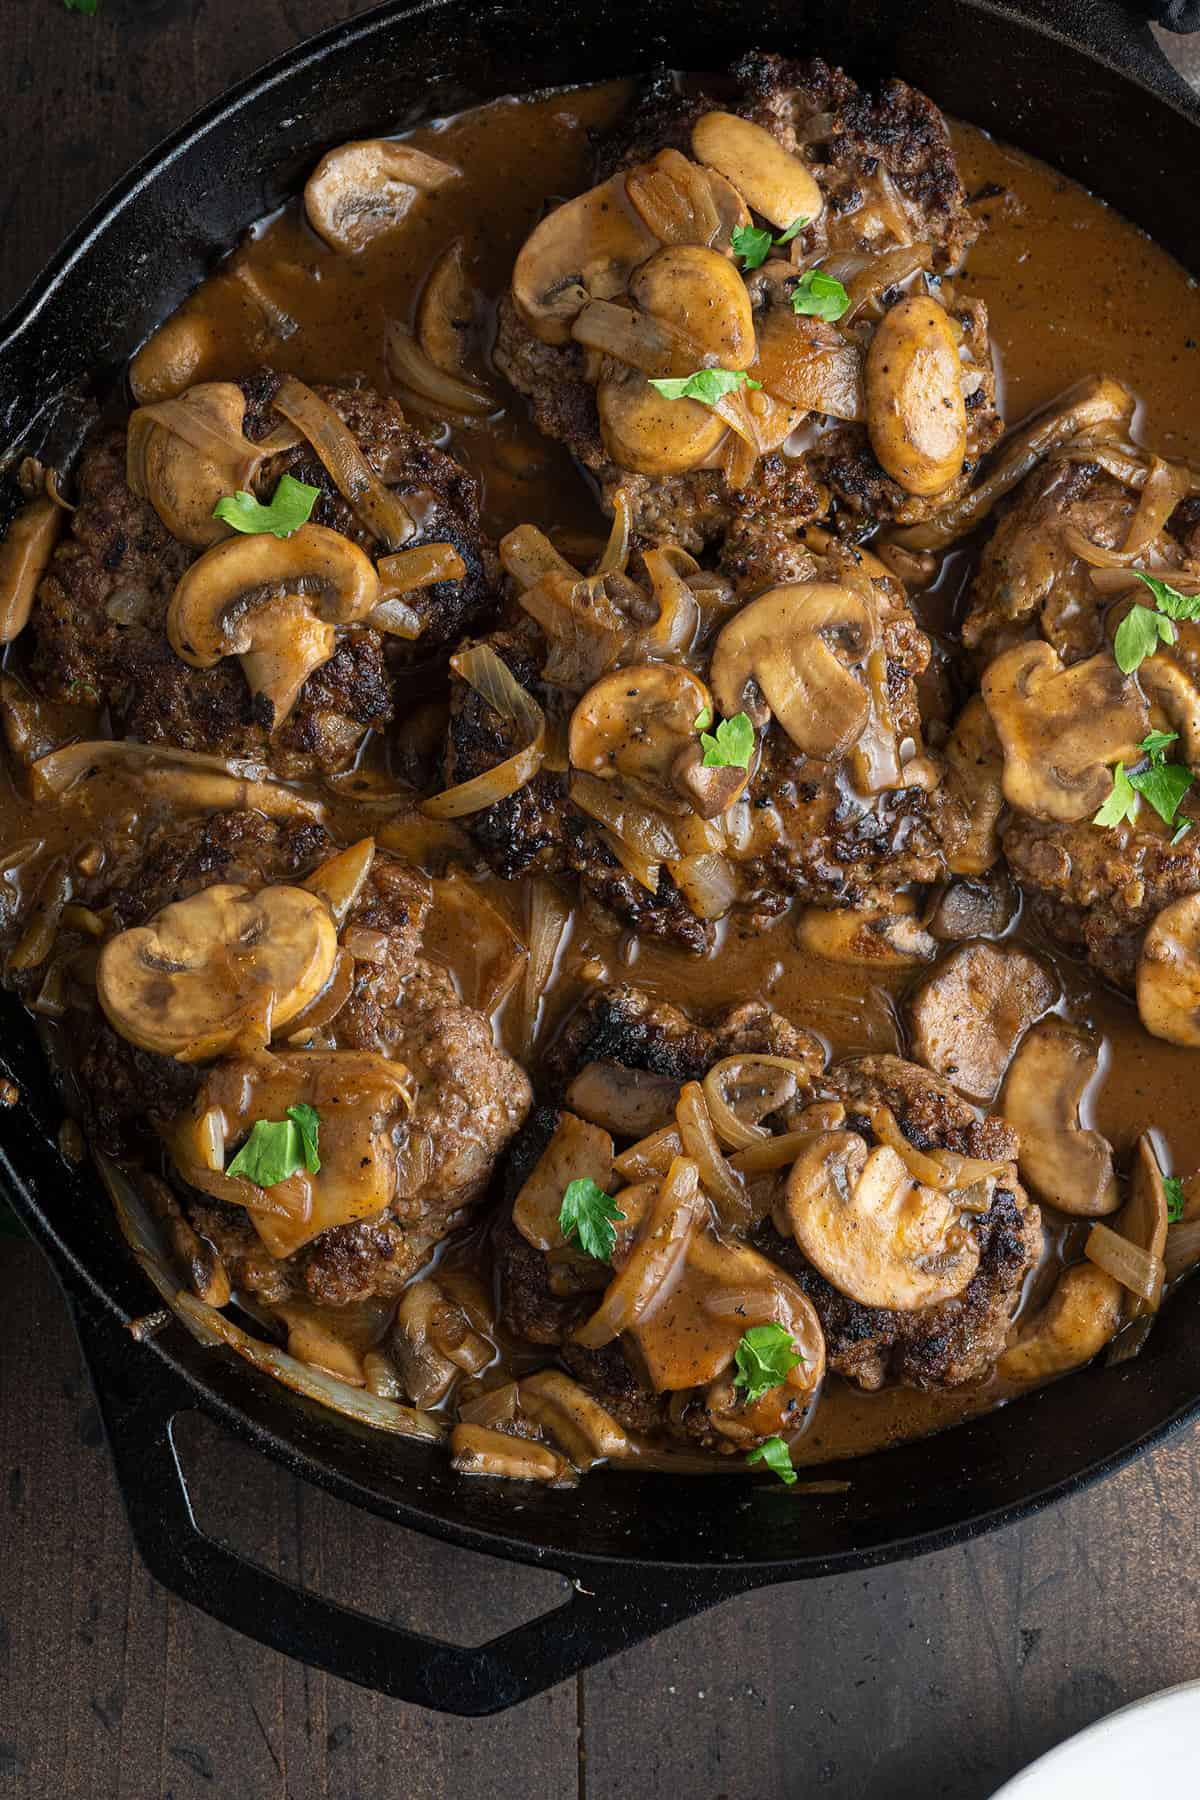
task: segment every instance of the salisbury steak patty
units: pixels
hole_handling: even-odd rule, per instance
[[[310,676],[285,722],[274,732],[270,703],[254,697],[236,658],[228,657],[211,669],[192,668],[174,654],[164,624],[174,587],[197,553],[170,535],[149,501],[137,498],[126,481],[126,431],[104,431],[84,454],[78,474],[79,503],[39,590],[31,621],[33,680],[47,698],[97,702],[109,707],[117,733],[188,749],[266,760],[285,776],[341,769],[351,761],[367,730],[387,724],[392,708],[388,662],[399,653],[374,630],[359,627],[341,636],[330,659]],[[451,541],[467,565],[467,577],[421,590],[411,599],[424,621],[420,653],[442,648],[490,604],[490,552],[480,534],[475,486],[465,473],[409,426],[397,404],[368,389],[316,389],[351,429],[376,473],[397,491],[421,501],[422,541]],[[321,490],[312,518],[375,550],[307,444],[265,463],[256,483],[259,498],[268,499],[284,472]],[[265,375],[247,383],[246,435],[261,438],[281,422],[268,403],[277,378]]]

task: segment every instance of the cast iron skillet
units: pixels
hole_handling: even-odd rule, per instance
[[[759,1585],[865,1567],[941,1546],[1026,1515],[1120,1466],[1200,1411],[1196,1358],[1198,1286],[1171,1303],[1136,1363],[1095,1368],[945,1435],[847,1464],[845,1494],[806,1498],[730,1475],[696,1480],[598,1470],[571,1493],[456,1478],[442,1449],[372,1433],[293,1394],[223,1350],[204,1349],[176,1322],[141,1344],[125,1328],[158,1300],[119,1236],[99,1180],[64,1161],[55,1144],[63,1109],[26,1014],[5,998],[0,1069],[19,1085],[22,1102],[0,1119],[0,1186],[43,1247],[65,1288],[96,1388],[135,1538],[150,1570],[175,1593],[269,1646],[385,1693],[464,1716],[500,1710],[711,1604]],[[750,13],[736,0],[605,0],[556,8],[520,0],[433,0],[423,6],[392,5],[304,45],[208,110],[138,168],[80,229],[11,318],[0,344],[0,445],[62,453],[84,406],[247,225],[292,194],[322,149],[347,138],[389,130],[504,94],[631,73],[655,64],[718,68],[750,43],[795,53],[820,50],[866,80],[899,72],[957,114],[1035,153],[1100,192],[1200,274],[1200,225],[1189,201],[1200,156],[1200,109],[1157,52],[1146,26],[1112,0],[1025,0],[1021,8],[972,0],[761,0]],[[193,1408],[339,1497],[453,1543],[564,1572],[575,1586],[561,1608],[477,1648],[461,1649],[340,1608],[248,1563],[198,1530],[173,1442],[175,1417]]]

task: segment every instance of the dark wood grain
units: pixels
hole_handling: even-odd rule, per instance
[[[502,1718],[463,1726],[354,1689],[262,1650],[164,1595],[134,1557],[98,1423],[58,1291],[33,1247],[0,1238],[0,1800],[536,1800],[628,1800],[631,1795],[733,1800],[826,1796],[831,1800],[981,1800],[1022,1763],[1119,1703],[1200,1672],[1196,1521],[1200,1513],[1200,1441],[1192,1433],[1110,1482],[1018,1529],[894,1570],[777,1590],[729,1604]],[[104,0],[95,19],[67,13],[58,0],[0,0],[0,111],[8,147],[0,171],[0,304],[8,305],[106,185],[187,113],[302,36],[365,8],[340,0]],[[244,1453],[200,1442],[188,1451],[203,1521],[267,1564],[349,1602],[475,1642],[555,1601],[555,1577],[498,1567],[359,1518]]]

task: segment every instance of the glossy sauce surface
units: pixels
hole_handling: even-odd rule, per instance
[[[487,364],[495,303],[506,287],[515,252],[548,201],[586,186],[588,134],[616,115],[628,91],[617,84],[534,102],[505,101],[412,135],[413,143],[459,165],[465,178],[417,201],[402,227],[351,258],[335,253],[311,233],[297,203],[257,229],[186,307],[203,309],[210,346],[189,380],[236,378],[264,362],[313,382],[361,378],[389,392],[385,339],[389,320],[413,324],[428,272],[451,241],[462,238],[467,271],[480,296],[471,364],[503,400],[503,413],[479,426],[438,428],[438,437],[481,481],[485,527],[496,536],[524,521],[537,522],[572,556],[602,541],[606,527],[587,485],[564,452],[535,435],[524,408]],[[986,301],[1010,425],[1086,373],[1105,372],[1128,384],[1140,398],[1139,435],[1168,457],[1200,457],[1200,414],[1194,399],[1200,362],[1200,297],[1191,278],[1137,230],[1055,172],[965,126],[953,128],[964,182],[985,229],[955,284]],[[575,918],[547,993],[539,1035],[543,1042],[589,980],[630,980],[701,1015],[732,1002],[760,998],[824,1038],[833,1059],[866,1051],[905,1050],[899,1003],[912,976],[869,974],[805,955],[786,915],[764,930],[726,922],[713,955],[703,960]],[[1105,1040],[1105,1055],[1087,1117],[1125,1156],[1141,1131],[1153,1126],[1164,1167],[1184,1176],[1200,1168],[1200,1108],[1196,1055],[1149,1038],[1129,1002],[1107,991],[1084,969],[1038,943],[1062,976],[1064,1012]],[[965,1394],[858,1393],[832,1377],[794,1460],[814,1462],[936,1428],[1007,1396],[997,1383]],[[87,840],[95,812],[136,806],[136,791],[120,781],[94,783],[55,814],[34,813],[5,769],[0,814],[5,864],[18,844],[37,846],[3,877],[13,896],[31,890],[54,855]],[[916,602],[931,629],[953,624],[954,598],[970,579],[970,556],[954,554],[935,593]],[[344,798],[333,806],[334,831],[347,838],[379,823]],[[488,894],[519,926],[525,913],[521,890],[488,880]],[[454,1263],[479,1260],[479,1230],[441,1252]],[[504,1039],[517,1048],[517,1019],[511,1003],[497,1020]],[[379,1321],[346,1317],[343,1333],[371,1336]],[[1061,1249],[1053,1228],[1047,1232],[1049,1263]],[[1046,1276],[1030,1283],[1034,1300],[1045,1294]]]

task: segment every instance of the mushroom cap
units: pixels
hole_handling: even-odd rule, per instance
[[[1187,1048],[1200,1046],[1200,894],[1188,894],[1160,910],[1144,935],[1136,973],[1137,1006],[1143,1026],[1154,1036]]]
[[[627,369],[606,374],[597,385],[596,398],[602,438],[607,455],[617,466],[632,473],[658,476],[684,473],[700,467],[710,459],[726,435],[728,427],[718,412],[701,402],[690,398],[668,400],[637,371]]]
[[[1022,1180],[1038,1199],[1076,1216],[1097,1217],[1113,1212],[1120,1205],[1111,1145],[1101,1134],[1079,1125],[1079,1106],[1085,1090],[1099,1067],[1099,1048],[1089,1037],[1059,1018],[1049,1018],[1031,1027],[1010,1064],[1002,1092],[999,1110],[1016,1129],[1020,1140],[1018,1165]]]
[[[754,362],[756,353],[754,323],[748,290],[734,263],[717,251],[704,246],[687,244],[667,246],[651,256],[631,275],[629,295],[640,309],[686,335],[696,346],[702,360],[728,370],[745,370]]]
[[[983,697],[1004,752],[1003,792],[1010,805],[1034,817],[1061,823],[1092,817],[1111,791],[1113,763],[1135,759],[1149,726],[1148,706],[1136,682],[1125,676],[1107,651],[1065,669],[1051,645],[1035,640],[1004,652],[989,665],[982,680]]]
[[[826,758],[841,754],[861,737],[870,716],[869,691],[846,664],[862,664],[874,643],[877,629],[870,608],[859,594],[839,584],[814,582],[774,587],[739,611],[724,627],[715,646],[710,673],[712,691],[722,714],[729,718],[744,710],[760,728],[772,714],[795,745],[810,756]]]
[[[945,310],[933,299],[922,295],[901,300],[883,316],[868,350],[865,373],[868,432],[876,458],[888,474],[910,493],[923,496],[941,493],[962,471],[967,442],[967,422],[958,345]]]
[[[459,169],[406,143],[385,139],[349,141],[329,151],[320,161],[304,188],[305,211],[310,226],[333,248],[347,253],[359,250],[372,239],[402,222],[418,193],[433,191],[460,177]]]
[[[797,922],[797,942],[803,950],[838,964],[882,970],[910,968],[932,960],[937,955],[937,943],[915,915],[915,903],[907,896],[897,895],[887,907],[838,908],[813,906],[802,909]]]
[[[121,932],[103,947],[97,967],[97,993],[112,1027],[136,1046],[189,1063],[215,1058],[234,1047],[260,1047],[306,1007],[330,981],[337,953],[337,933],[328,907],[316,894],[288,885],[269,886],[255,893],[235,884],[216,884],[161,910],[148,924]]]
[[[1159,652],[1144,660],[1137,671],[1138,683],[1152,705],[1161,708],[1171,729],[1178,733],[1183,761],[1193,769],[1200,768],[1200,689],[1191,670],[1182,666],[1170,653],[1160,648]]]
[[[1070,1266],[1061,1274],[1046,1307],[1022,1327],[1015,1341],[998,1361],[997,1370],[1002,1379],[1018,1383],[1040,1382],[1090,1361],[1115,1334],[1122,1320],[1123,1292],[1119,1283],[1109,1274],[1087,1261]]]
[[[693,126],[691,144],[696,160],[722,173],[753,210],[781,230],[791,227],[799,217],[813,223],[825,206],[822,191],[807,166],[761,126],[730,112],[715,110],[702,115]]]
[[[212,514],[219,499],[233,492],[250,489],[259,466],[278,446],[258,447],[244,436],[245,394],[232,382],[207,382],[193,385],[180,395],[153,408],[139,408],[131,415],[128,432],[127,476],[132,492],[148,499],[168,531],[181,542],[203,549],[230,535],[228,526]]]
[[[948,1078],[956,1089],[973,1100],[986,1101],[993,1096],[1017,1043],[1032,1022],[1051,1008],[1060,994],[1057,979],[1034,955],[1016,944],[979,942],[963,945],[950,952],[920,982],[909,1003],[913,1058],[940,1076]]]
[[[980,1254],[978,1240],[959,1223],[961,1205],[953,1191],[938,1191],[916,1181],[897,1152],[884,1144],[871,1149],[857,1132],[829,1131],[815,1134],[792,1166],[787,1179],[785,1211],[795,1239],[805,1256],[839,1291],[863,1305],[901,1311],[921,1309],[961,1293],[976,1272]]]
[[[601,677],[579,700],[572,715],[569,730],[569,760],[573,767],[602,778],[630,777],[652,785],[669,787],[673,766],[681,750],[696,740],[696,719],[713,704],[705,683],[680,665],[669,663],[643,663],[620,668]]]
[[[512,275],[512,296],[518,313],[531,332],[543,342],[559,346],[570,341],[571,322],[590,299],[613,300],[625,290],[632,271],[660,247],[660,241],[645,225],[627,197],[624,175],[618,175],[551,211],[533,230],[518,253]]]

